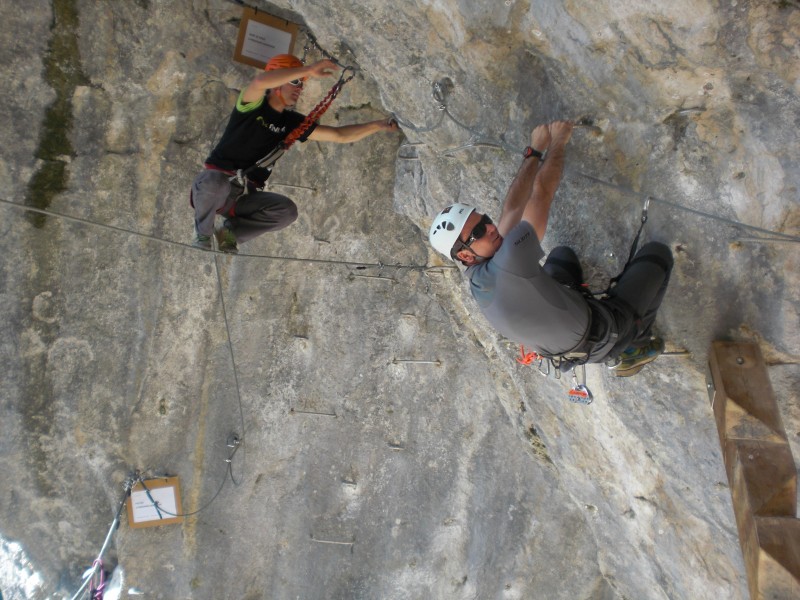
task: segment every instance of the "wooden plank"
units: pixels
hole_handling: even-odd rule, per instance
[[[720,431],[729,432],[736,431],[742,416],[746,415],[760,422],[777,436],[785,440],[786,435],[774,394],[759,347],[753,343],[712,342],[710,363],[716,391],[714,409]],[[735,403],[736,407],[731,407],[730,412],[726,414],[724,409],[729,402]]]
[[[759,557],[757,594],[756,598],[767,600],[797,600],[800,596],[800,520],[792,518],[757,517],[755,521],[758,540],[761,550]]]
[[[733,470],[729,476],[735,510],[749,510],[756,516],[796,516],[797,496],[797,473],[789,444],[774,444],[748,440],[738,440],[727,444],[724,454],[727,468]]]
[[[708,390],[725,462],[747,575],[751,598],[755,600],[800,600],[800,520],[796,519],[797,489],[797,472],[763,358],[756,343],[713,342],[709,360]]]

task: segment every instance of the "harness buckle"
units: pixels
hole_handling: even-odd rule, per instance
[[[243,188],[243,195],[248,193],[247,178],[242,169],[238,169],[232,179],[234,180],[237,185]]]

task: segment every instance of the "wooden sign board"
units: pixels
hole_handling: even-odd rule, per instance
[[[281,54],[292,54],[294,45],[298,32],[298,25],[249,7],[244,7],[234,55],[234,59],[238,62],[263,69],[268,61],[274,56]]]
[[[131,489],[131,494],[127,504],[128,522],[130,527],[139,528],[156,526],[183,522],[183,517],[175,516],[182,513],[181,506],[180,486],[178,477],[167,477],[144,481],[146,488],[138,481]],[[158,507],[154,505],[154,501],[158,503]]]

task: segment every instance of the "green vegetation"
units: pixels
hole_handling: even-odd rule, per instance
[[[53,0],[54,20],[51,30],[52,34],[44,61],[45,79],[56,93],[56,99],[46,110],[41,134],[35,156],[43,162],[29,182],[25,200],[26,204],[43,209],[49,207],[54,197],[66,189],[67,175],[67,157],[75,156],[69,137],[73,125],[72,100],[75,88],[89,82],[82,70],[77,40],[79,27],[77,0]],[[35,227],[43,227],[45,220],[45,215],[31,215],[30,218]]]

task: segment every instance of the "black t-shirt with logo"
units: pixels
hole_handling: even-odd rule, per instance
[[[205,161],[225,170],[235,170],[249,168],[279,145],[306,117],[300,113],[292,110],[277,111],[270,106],[265,97],[258,101],[248,104],[242,103],[240,94],[227,126],[219,142]],[[314,123],[298,140],[304,143],[318,123]]]

